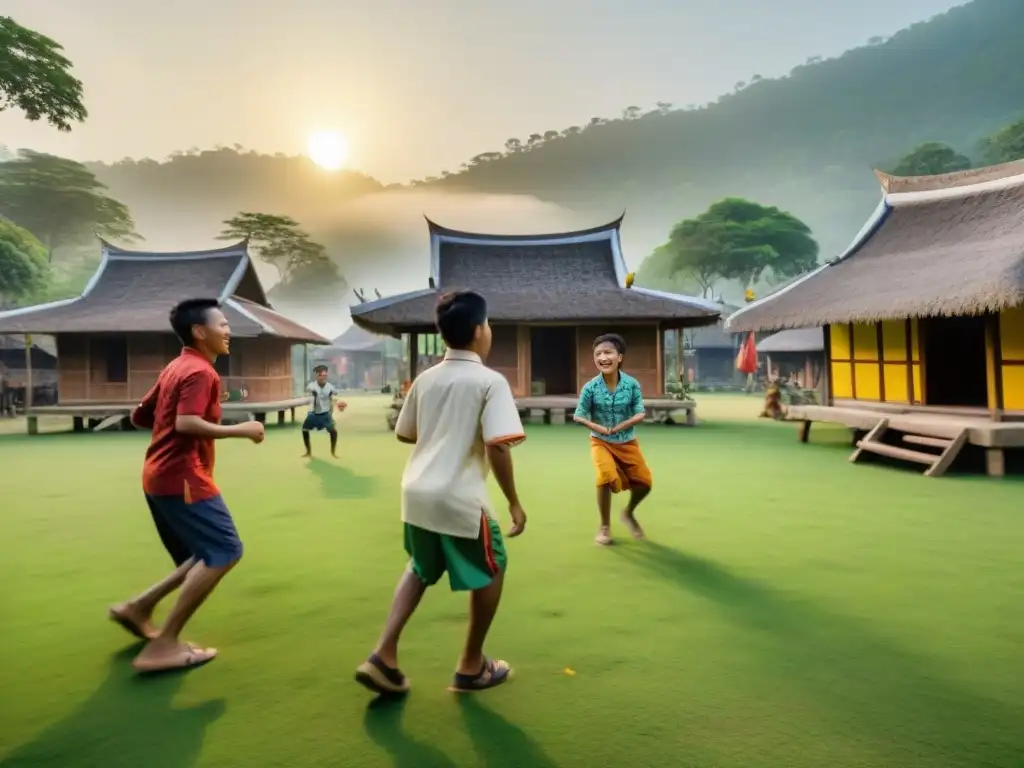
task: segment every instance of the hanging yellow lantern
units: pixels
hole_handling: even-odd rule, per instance
[[[752,288],[748,288],[745,292],[745,301],[748,303],[755,301],[756,297],[755,293]]]
[[[635,278],[635,272],[631,272],[626,275],[625,282],[625,288],[630,289],[633,285]]]

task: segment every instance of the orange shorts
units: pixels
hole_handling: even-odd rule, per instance
[[[646,463],[636,440],[632,440],[624,443],[611,443],[591,436],[591,453],[596,471],[596,486],[610,485],[613,493],[628,490],[632,486],[652,487],[653,480],[651,472]]]

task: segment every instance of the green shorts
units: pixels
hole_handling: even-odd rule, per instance
[[[444,573],[448,573],[450,585],[453,591],[473,591],[486,588],[507,565],[507,557],[500,526],[483,513],[481,519],[481,533],[475,540],[441,534],[406,523],[404,527],[405,550],[411,557],[411,566],[415,574],[428,586],[437,583]]]

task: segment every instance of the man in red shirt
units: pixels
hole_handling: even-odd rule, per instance
[[[214,439],[247,438],[258,444],[264,439],[264,426],[256,421],[221,426],[221,382],[213,364],[218,356],[229,354],[230,327],[216,299],[191,299],[178,304],[170,313],[170,325],[184,346],[181,355],[165,367],[157,381],[130,417],[136,427],[152,430],[152,439],[146,454],[142,480],[144,493],[160,538],[177,567],[172,574],[142,594],[109,610],[111,619],[147,643],[132,664],[138,672],[154,672],[198,666],[212,660],[218,651],[183,642],[178,638],[188,620],[229,570],[238,563],[243,550],[235,525],[212,476],[214,465]],[[158,603],[178,587],[183,587],[161,630],[152,625],[152,614]]]

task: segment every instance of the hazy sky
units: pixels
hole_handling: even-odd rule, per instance
[[[682,105],[707,101],[756,73],[766,77],[782,74],[811,55],[833,55],[963,3],[951,0],[460,0],[3,0],[3,13],[62,42],[84,83],[90,119],[68,136],[40,123],[28,123],[15,111],[0,113],[0,143],[88,159],[112,160],[127,156],[163,158],[173,150],[237,143],[262,151],[302,152],[308,132],[322,126],[347,133],[352,151],[350,165],[386,181],[402,181],[456,167],[473,154],[502,148],[506,138],[585,122],[592,116],[616,116],[628,105],[649,106],[660,99]]]

